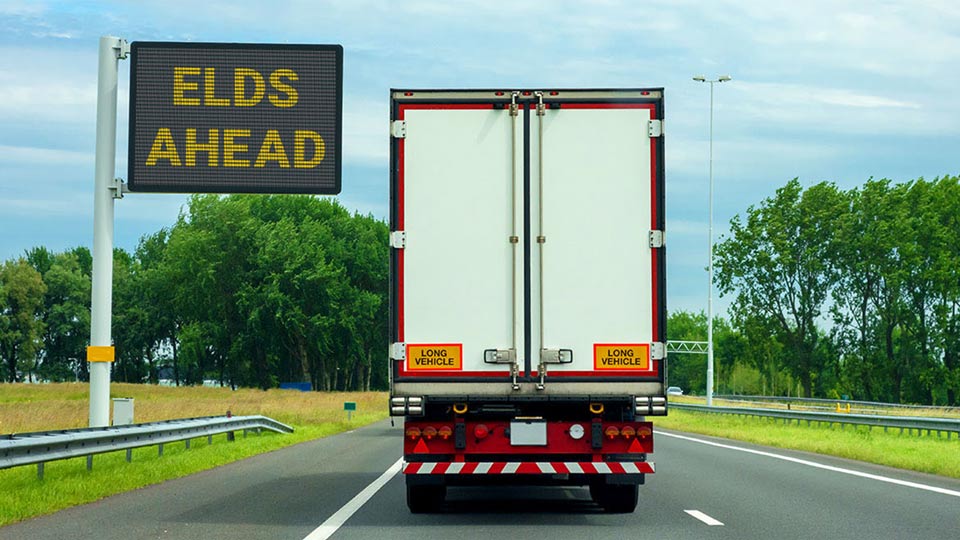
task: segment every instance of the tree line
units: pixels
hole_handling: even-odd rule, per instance
[[[929,181],[921,179],[898,184],[873,178],[855,189],[842,190],[827,181],[804,188],[796,178],[731,222],[729,235],[721,240],[715,250],[716,283],[722,294],[734,297],[728,320],[720,320],[715,333],[715,355],[721,376],[720,391],[789,393],[798,388],[804,396],[837,397],[890,402],[960,405],[960,184],[957,177],[948,176]],[[703,315],[676,312],[667,323],[672,339],[706,334]],[[677,357],[669,370],[672,376],[685,373],[678,365],[693,359]]]
[[[365,390],[386,388],[387,313],[388,230],[386,224],[372,217],[350,213],[333,200],[307,196],[194,195],[174,225],[142,238],[133,254],[117,248],[114,253],[113,337],[116,350],[113,379],[126,382],[156,382],[161,375],[179,384],[199,384],[211,379],[225,385],[271,388],[282,382],[311,382],[316,390]],[[39,246],[0,267],[0,376],[4,380],[88,380],[85,349],[89,339],[91,255],[85,247],[55,253]]]
[[[730,233],[715,246],[716,286],[734,299],[728,316],[714,320],[718,393],[820,396],[895,402],[960,405],[960,185],[957,176],[898,183],[876,179],[846,191],[827,181],[804,188],[796,178],[731,222]],[[193,196],[174,225],[142,238],[135,252],[114,251],[114,380],[155,383],[162,375],[178,384],[198,384],[211,379],[223,384],[269,388],[285,381],[310,381],[316,390],[384,389],[387,385],[388,227],[370,216],[352,215],[335,201],[306,196]],[[0,379],[87,380],[85,349],[89,337],[90,253],[83,247],[56,253],[40,246],[0,265]],[[670,355],[670,383],[700,394],[705,388],[703,356]],[[670,314],[667,329],[670,340],[704,340],[706,316],[682,311]]]

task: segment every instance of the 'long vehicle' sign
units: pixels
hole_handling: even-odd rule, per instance
[[[265,45],[202,43],[133,42],[132,47],[128,184],[133,192],[293,193],[338,194],[341,188],[342,76],[342,47],[338,45]]]

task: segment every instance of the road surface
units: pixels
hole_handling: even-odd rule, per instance
[[[383,539],[620,538],[843,539],[960,538],[960,481],[800,452],[791,452],[701,436],[659,432],[653,457],[658,470],[641,489],[638,510],[632,514],[604,514],[581,488],[450,488],[445,512],[414,516],[407,511],[402,475],[392,473],[400,456],[400,429],[385,421],[347,433],[299,445],[0,529],[0,539],[36,539],[95,538],[99,540],[162,539],[244,540],[249,539]]]

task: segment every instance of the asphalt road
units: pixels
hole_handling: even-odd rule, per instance
[[[777,450],[718,439],[660,433],[656,438],[656,472],[641,489],[639,509],[633,514],[605,514],[591,502],[585,488],[452,488],[445,513],[412,516],[406,509],[402,475],[394,475],[333,532],[332,539],[547,538],[632,538],[841,539],[960,538],[960,481],[803,453]],[[304,539],[332,516],[346,516],[341,509],[380,477],[399,459],[401,430],[382,422],[355,431],[296,446],[1,529],[0,539],[50,539],[95,538],[99,540],[169,539]],[[842,472],[851,471],[947,491],[940,492]],[[702,441],[747,449],[754,453],[707,444]],[[724,525],[707,525],[711,518]],[[757,452],[786,457],[790,461]],[[688,512],[700,512],[701,520]]]

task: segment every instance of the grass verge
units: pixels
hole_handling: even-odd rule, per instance
[[[865,426],[847,426],[843,429],[814,424],[810,426],[778,423],[771,419],[702,413],[672,409],[667,417],[653,419],[655,426],[673,430],[721,437],[774,447],[812,452],[960,479],[960,438],[949,439],[932,435],[917,436],[901,435],[897,432],[884,433],[880,428],[869,429]]]
[[[234,391],[216,388],[172,388],[143,385],[113,384],[113,397],[135,397],[135,418],[139,422],[224,414],[228,408],[235,415],[261,414],[294,426],[294,434],[265,433],[243,437],[238,433],[235,442],[227,442],[225,434],[215,436],[210,446],[205,437],[193,439],[189,451],[182,442],[165,445],[162,458],[154,445],[134,450],[132,463],[125,463],[125,452],[114,452],[95,456],[93,470],[86,471],[86,457],[46,463],[44,480],[38,480],[35,465],[0,470],[0,526],[12,523],[211,468],[273,450],[338,433],[386,418],[386,394],[373,392],[357,393],[306,393],[276,390],[264,391],[245,389]],[[71,384],[39,385],[0,384],[0,433],[22,432],[85,427],[87,420],[87,386]],[[343,407],[343,401],[355,401],[358,409],[348,424]]]

